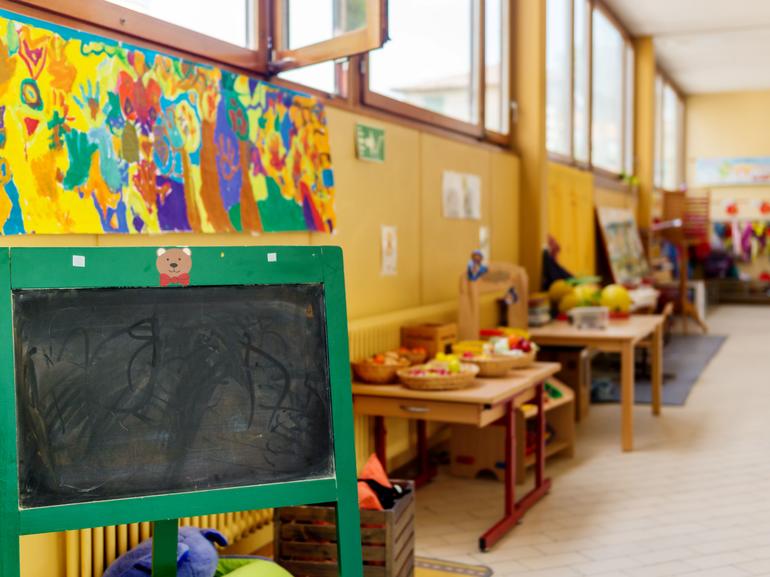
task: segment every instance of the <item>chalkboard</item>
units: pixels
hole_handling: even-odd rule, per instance
[[[16,379],[19,506],[25,508],[329,477],[335,476],[330,383],[323,286],[319,284],[285,284],[258,286],[202,286],[182,288],[101,288],[13,291],[13,327]]]

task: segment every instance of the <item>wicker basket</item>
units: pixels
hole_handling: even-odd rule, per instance
[[[508,356],[513,362],[512,369],[521,369],[529,367],[535,363],[536,359],[537,352],[533,350],[520,356]]]
[[[407,352],[400,352],[399,354],[410,361],[411,365],[416,365],[425,363],[427,359],[427,351],[422,352],[405,351]]]
[[[395,382],[397,377],[397,372],[401,369],[409,367],[411,363],[405,359],[398,364],[392,365],[378,364],[367,361],[360,361],[352,364],[354,373],[361,381],[374,384],[386,384]]]
[[[472,385],[476,376],[479,372],[479,367],[472,364],[462,363],[460,373],[451,374],[446,376],[422,376],[409,374],[410,369],[402,369],[397,372],[399,379],[404,386],[411,389],[440,391],[445,390],[454,390],[466,388]]]
[[[493,378],[506,376],[517,364],[518,358],[504,355],[498,355],[492,357],[480,359],[481,358],[472,358],[464,359],[464,362],[470,363],[479,367],[478,377],[489,377]]]

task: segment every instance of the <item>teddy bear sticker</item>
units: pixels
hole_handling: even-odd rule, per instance
[[[191,250],[186,247],[184,248],[172,248],[168,249],[160,248],[157,251],[157,269],[160,274],[160,284],[162,288],[171,285],[188,286],[190,282],[190,278],[189,273],[192,266]]]

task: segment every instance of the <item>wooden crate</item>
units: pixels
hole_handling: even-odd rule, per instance
[[[287,507],[274,510],[274,537],[275,560],[295,577],[338,577],[336,511],[333,506],[313,506]],[[397,501],[393,509],[384,511],[361,511],[362,548],[364,563],[364,577],[413,577],[414,572],[415,514],[415,496],[413,483],[409,481],[393,481],[412,490],[408,495]]]
[[[401,345],[409,348],[418,347],[422,347],[426,349],[429,358],[433,357],[440,352],[446,353],[451,352],[451,345],[457,341],[458,335],[458,328],[455,323],[433,324],[424,324],[405,326],[401,328]]]
[[[452,475],[467,478],[476,478],[481,472],[490,473],[500,481],[504,480],[505,466],[505,428],[497,423],[483,428],[466,425],[453,425],[450,443],[450,452],[451,458],[450,471]],[[574,394],[570,388],[554,378],[547,381],[560,390],[563,396],[559,399],[552,399],[545,405],[547,425],[554,431],[554,436],[546,446],[546,459],[559,454],[569,457],[574,455],[575,434],[574,411]],[[516,482],[521,485],[526,479],[526,470],[534,464],[534,455],[525,455],[526,423],[536,415],[537,411],[533,408],[522,409],[517,410],[516,421]]]

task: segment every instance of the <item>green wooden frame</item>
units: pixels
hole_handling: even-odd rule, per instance
[[[0,250],[0,294],[5,295],[0,311],[0,378],[4,384],[0,393],[0,565],[0,576],[19,577],[19,535],[149,521],[155,522],[153,577],[176,577],[177,518],[263,508],[330,502],[337,504],[340,575],[344,577],[359,577],[363,574],[357,491],[353,417],[342,250],[337,247],[191,247],[193,264],[190,276],[190,286],[294,284],[320,283],[324,286],[333,424],[335,471],[331,478],[131,498],[29,509],[19,509],[18,481],[12,290],[21,289],[159,287],[159,275],[155,267],[157,247],[133,247],[129,248],[12,248]],[[73,257],[85,257],[85,266],[74,266]]]

